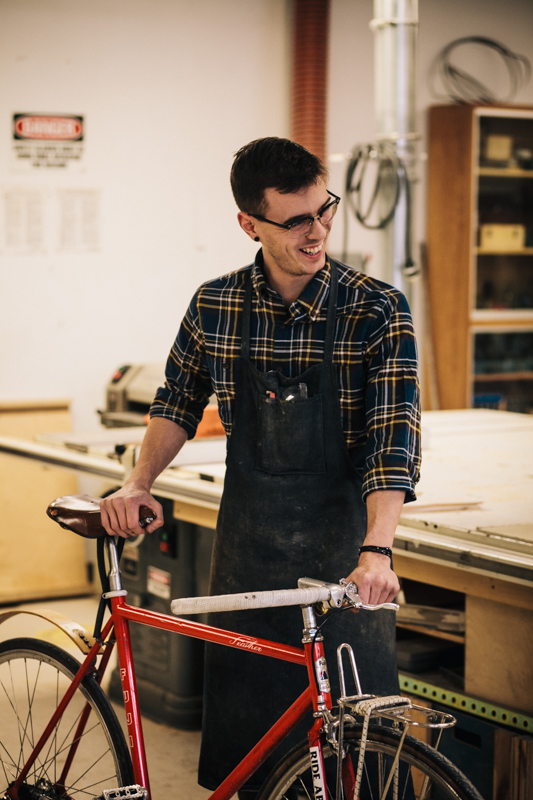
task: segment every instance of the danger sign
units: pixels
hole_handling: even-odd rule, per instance
[[[61,115],[55,114],[14,113],[13,118],[13,166],[18,169],[31,168],[72,168],[73,164],[79,165],[83,154],[84,126],[84,116],[65,114]]]
[[[79,141],[83,139],[83,117],[77,116],[61,116],[14,114],[14,139],[23,139],[54,140],[54,141],[65,140]]]

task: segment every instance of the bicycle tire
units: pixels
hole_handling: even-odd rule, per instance
[[[385,800],[413,800],[466,800],[484,800],[472,784],[445,756],[419,740],[407,735],[403,744],[400,757],[400,773],[396,795],[391,784]],[[308,742],[302,742],[291,750],[273,771],[260,790],[257,800],[293,800],[313,797],[312,780],[310,776],[311,762]],[[381,797],[384,785],[376,775],[381,761],[382,774],[389,775],[386,765],[391,763],[400,742],[400,732],[378,725],[370,725],[368,735],[363,780],[359,797],[363,800],[374,800]],[[332,748],[328,745],[323,749],[326,768],[327,791],[324,800],[335,798],[335,769],[337,760]],[[361,737],[361,725],[345,729],[344,745],[347,756],[351,757],[356,770]],[[426,775],[430,781],[420,795]],[[369,777],[374,770],[374,779]],[[328,761],[333,768],[327,768]]]
[[[119,721],[105,694],[93,676],[86,675],[18,792],[20,800],[87,800],[101,794],[103,790],[134,784],[131,758]],[[74,657],[49,642],[32,639],[18,638],[0,643],[0,798],[19,775],[21,769],[80,666]],[[75,735],[80,715],[88,703],[91,709],[83,734],[78,737],[78,745],[63,788],[56,786]]]

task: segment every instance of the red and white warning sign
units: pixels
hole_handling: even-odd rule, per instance
[[[49,168],[64,169],[80,162],[83,153],[84,129],[84,117],[77,115],[71,115],[20,113],[14,113],[13,118],[13,151],[15,166],[19,168]]]
[[[14,114],[14,133],[15,139],[63,140],[70,140],[77,141],[83,139],[83,118],[78,116],[57,116],[22,114]]]

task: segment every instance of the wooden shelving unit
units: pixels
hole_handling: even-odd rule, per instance
[[[533,406],[533,107],[449,105],[430,108],[429,120],[428,199],[427,247],[429,291],[440,408],[444,410],[484,405],[531,413]],[[505,246],[505,242],[490,248],[479,246],[481,225],[522,226],[525,242],[519,249]],[[490,138],[508,146],[506,162],[490,162]]]
[[[499,177],[528,178],[533,179],[533,170],[528,170],[516,168],[504,168],[484,167],[480,167],[476,170],[478,175],[484,176]]]
[[[477,255],[490,255],[499,256],[504,255],[508,256],[533,255],[533,247],[526,247],[519,250],[494,250],[484,249],[477,247],[475,251]]]
[[[436,638],[454,642],[455,643],[465,645],[465,635],[452,633],[429,628],[421,625],[402,623],[397,623],[397,628],[407,630]]]
[[[533,371],[528,371],[520,372],[487,373],[477,374],[475,377],[476,382],[510,381],[513,380],[533,380]]]

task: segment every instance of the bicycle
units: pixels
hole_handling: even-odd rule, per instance
[[[121,582],[117,542],[101,528],[98,499],[77,496],[57,499],[48,509],[49,515],[64,527],[99,540],[100,555],[107,551],[107,562],[98,559],[104,589],[93,635],[61,615],[40,610],[16,609],[0,614],[0,622],[16,613],[38,613],[62,629],[86,656],[82,663],[53,644],[33,639],[13,639],[0,644],[0,782],[3,800],[112,800],[116,798],[151,800],[149,782],[129,632],[130,621],[300,664],[307,669],[309,686],[211,796],[211,800],[229,800],[295,725],[311,712],[313,721],[306,740],[285,755],[260,790],[258,800],[305,798],[319,800],[363,798],[434,800],[483,800],[465,776],[440,753],[407,733],[413,725],[441,730],[456,723],[453,716],[413,705],[405,696],[377,697],[362,693],[352,646],[343,643],[338,649],[338,667],[342,693],[333,706],[323,646],[324,633],[317,623],[317,614],[332,609],[373,611],[397,605],[369,606],[361,602],[354,584],[333,584],[302,578],[297,589],[176,600],[171,603],[173,615],[300,604],[304,623],[303,649],[246,636],[192,621],[128,605]],[[128,745],[116,715],[100,685],[115,642],[122,685]],[[356,694],[347,695],[345,667],[348,663]],[[140,511],[144,526],[154,519],[145,507]],[[110,618],[103,624],[104,604],[110,604]]]

